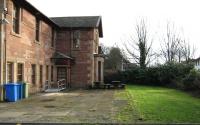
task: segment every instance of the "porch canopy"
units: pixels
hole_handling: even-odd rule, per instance
[[[55,65],[65,65],[70,66],[70,64],[75,60],[73,58],[69,56],[59,52],[55,52],[52,58],[51,57],[51,61],[55,63]]]

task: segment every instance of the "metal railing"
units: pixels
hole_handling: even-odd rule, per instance
[[[66,88],[66,79],[62,79],[58,81],[57,82],[58,89],[61,89]]]
[[[49,83],[49,81],[47,80],[45,81],[44,90],[46,90],[50,88]]]
[[[59,89],[63,89],[67,87],[66,80],[67,79],[62,79],[58,81],[57,82],[57,88]],[[52,89],[52,85],[54,84],[55,85],[53,82],[49,82],[47,79],[45,82],[44,90],[51,89]]]

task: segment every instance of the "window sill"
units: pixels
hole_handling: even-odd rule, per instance
[[[35,40],[34,43],[40,45],[41,45],[40,41]]]
[[[12,31],[11,34],[12,35],[16,37],[21,38],[21,34],[18,34]]]
[[[80,51],[80,48],[72,48],[73,51]]]
[[[51,49],[56,50],[54,49],[56,48],[51,46]]]

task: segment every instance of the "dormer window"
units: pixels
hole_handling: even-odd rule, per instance
[[[20,9],[19,5],[18,5],[14,3],[13,4],[13,11],[12,15],[13,19],[12,18],[13,23],[12,21],[13,25],[13,32],[17,34],[21,33],[20,32],[19,28],[20,24],[19,25],[20,21]]]
[[[73,48],[79,48],[80,46],[80,32],[81,31],[77,30],[73,32]]]

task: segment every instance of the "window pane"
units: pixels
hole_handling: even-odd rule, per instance
[[[19,23],[20,13],[20,9],[18,5],[14,4],[13,7],[13,15],[12,13],[13,17],[13,31],[18,34],[19,34]]]
[[[13,63],[8,62],[7,65],[7,82],[9,83],[13,82],[13,78],[12,80],[13,76],[13,74],[11,73],[13,73],[12,69],[13,71],[12,66],[13,68]]]
[[[36,73],[36,68],[35,64],[32,64],[32,84],[36,84],[36,79],[35,81]]]
[[[48,68],[50,67],[46,66],[46,80],[50,79],[49,78],[48,75],[49,77],[48,73],[49,75],[49,69]]]
[[[36,19],[36,32],[35,30],[36,34],[35,36],[37,37],[35,38],[37,42],[38,40],[39,42],[39,38],[40,28],[40,20],[38,19]]]
[[[42,66],[40,66],[40,82],[42,85],[42,75],[43,73]]]
[[[78,30],[76,31],[74,31],[73,34],[73,48],[79,48],[80,46],[80,31]]]
[[[51,81],[53,81],[53,66],[51,66]]]
[[[23,80],[23,64],[18,64],[17,69],[17,80],[18,82],[22,82]]]
[[[52,27],[52,39],[51,46],[54,47],[55,37],[56,33],[55,35],[55,31]]]

